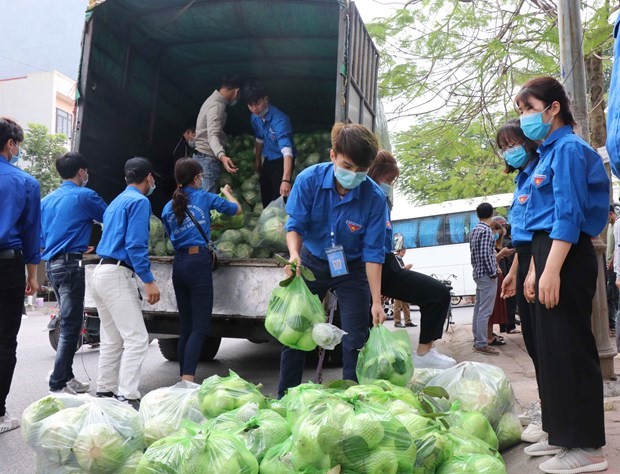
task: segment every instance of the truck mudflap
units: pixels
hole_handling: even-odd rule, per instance
[[[213,319],[238,319],[242,320],[255,319],[264,320],[270,295],[272,291],[284,277],[283,269],[272,260],[253,259],[231,260],[221,259],[219,268],[213,273],[214,300],[213,309]],[[153,273],[161,294],[160,301],[154,305],[150,305],[143,299],[142,308],[147,320],[161,318],[178,317],[178,310],[172,280],[172,263],[173,257],[151,257],[151,264]],[[91,288],[93,271],[99,259],[87,260],[85,267],[86,281],[85,308],[86,312],[96,312]],[[143,284],[140,279],[136,277],[139,290],[144,295]]]

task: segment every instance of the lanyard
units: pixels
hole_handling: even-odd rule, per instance
[[[333,189],[330,189],[330,230],[331,246],[334,247],[336,246],[335,241],[335,225],[334,220],[335,208],[333,200]]]

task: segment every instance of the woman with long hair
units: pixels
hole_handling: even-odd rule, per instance
[[[210,230],[210,210],[214,209],[227,215],[233,215],[242,213],[240,204],[232,195],[232,190],[228,184],[221,190],[226,199],[202,190],[203,170],[198,162],[190,158],[183,158],[176,161],[174,173],[177,187],[162,213],[162,220],[175,251],[172,278],[180,318],[179,343],[179,355],[180,373],[182,380],[193,381],[199,357],[202,351],[202,347],[211,330],[211,315],[213,303],[212,268],[211,254],[208,245]]]
[[[496,144],[505,162],[505,173],[517,172],[514,180],[515,184],[513,201],[510,211],[510,219],[512,243],[516,251],[516,256],[502,284],[501,297],[506,299],[515,296],[520,318],[523,338],[528,354],[533,361],[537,382],[539,377],[538,360],[534,333],[535,329],[534,318],[535,306],[526,300],[523,289],[524,282],[528,272],[532,255],[532,241],[533,233],[526,230],[525,213],[532,191],[532,179],[534,169],[538,163],[538,143],[526,137],[521,129],[519,119],[511,119],[499,128],[496,137]],[[534,443],[539,441],[547,436],[542,427],[540,404],[538,399],[526,413],[526,422],[530,422],[521,437],[523,441]]]
[[[418,368],[447,368],[457,364],[454,359],[438,352],[433,346],[435,340],[441,339],[443,332],[443,326],[448,313],[451,295],[447,287],[439,281],[424,274],[406,269],[401,266],[393,251],[392,229],[390,215],[391,205],[390,198],[393,184],[399,175],[398,165],[394,157],[386,150],[380,150],[370,168],[368,174],[381,188],[388,198],[388,204],[386,224],[385,259],[382,269],[381,290],[382,295],[411,304],[419,305],[421,315],[419,343],[416,351],[413,355],[414,366]]]
[[[541,471],[551,473],[573,473],[603,471],[608,466],[600,448],[605,444],[602,377],[596,344],[592,330],[592,302],[597,286],[598,263],[591,239],[601,233],[607,222],[609,205],[609,180],[600,157],[590,145],[573,132],[574,121],[569,99],[561,83],[550,77],[540,77],[528,81],[517,94],[515,104],[520,114],[520,125],[525,136],[534,141],[540,140],[538,163],[533,170],[531,192],[525,210],[525,228],[532,233],[532,259],[524,286],[525,297],[535,303],[534,330],[539,370],[539,389],[541,400],[543,428],[549,438],[525,448],[525,452],[532,456],[555,454],[553,458],[540,464]]]

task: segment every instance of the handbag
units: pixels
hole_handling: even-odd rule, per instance
[[[186,209],[186,214],[194,224],[195,226],[202,236],[211,255],[212,263],[211,268],[214,272],[218,267],[218,259],[216,254],[214,250],[214,246],[212,242],[207,238],[206,234],[193,215]]]

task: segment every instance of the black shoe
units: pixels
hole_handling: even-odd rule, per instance
[[[115,397],[115,395],[114,393],[109,391],[103,392],[96,391],[96,397],[101,398],[111,398]]]
[[[409,322],[404,325],[407,327],[417,327],[417,325],[416,324],[412,322]]]
[[[405,328],[406,326],[404,324],[400,323],[395,323],[394,326],[396,328]]]
[[[140,404],[140,399],[128,399],[121,395],[118,395],[114,397],[119,401],[123,403],[127,404],[131,406],[136,410],[139,410]]]

